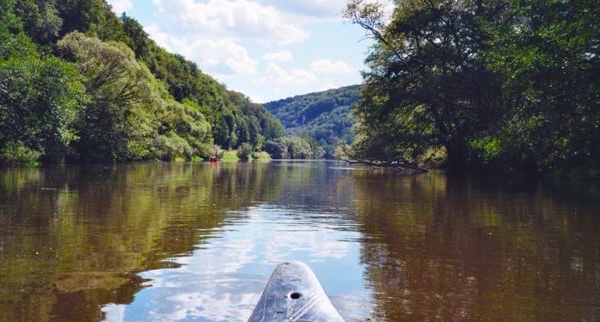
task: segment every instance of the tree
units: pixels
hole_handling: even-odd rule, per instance
[[[183,158],[190,160],[195,156],[201,155],[206,143],[211,143],[210,133],[211,129],[198,105],[191,101],[182,104],[171,98],[163,83],[156,80],[147,68],[136,61],[134,54],[125,44],[114,42],[103,42],[96,38],[88,37],[80,33],[72,33],[57,43],[62,56],[74,61],[86,77],[85,83],[87,90],[92,96],[92,100],[80,117],[77,128],[81,138],[77,144],[81,159],[99,161],[141,160],[153,158],[168,160]]]
[[[85,33],[91,35],[105,41],[119,41],[124,42],[128,39],[123,30],[120,21],[113,13],[111,7],[107,4],[105,0],[61,0],[56,3],[59,15],[62,18],[63,24],[60,34],[61,37],[75,31]]]
[[[334,146],[340,140],[350,144],[353,140],[354,136],[351,130],[354,122],[351,110],[352,106],[360,99],[360,85],[346,87],[301,95],[267,103],[264,106],[283,123],[288,133],[301,136],[309,142],[313,148],[314,157],[319,158],[320,155],[327,158],[334,158]]]
[[[313,159],[313,152],[311,147],[309,143],[305,140],[296,136],[291,137],[285,137],[283,140],[287,145],[288,154],[290,159]]]
[[[15,12],[20,16],[24,26],[24,30],[38,43],[46,44],[57,39],[63,22],[58,13],[55,0],[47,0],[43,1],[37,0],[16,0]]]
[[[242,161],[248,161],[253,151],[252,146],[248,143],[244,143],[238,148],[237,153],[238,158]]]
[[[171,54],[151,40],[137,21],[125,15],[118,19],[105,0],[6,0],[0,2],[0,63],[2,70],[0,97],[4,109],[0,110],[2,156],[8,158],[21,155],[28,159],[62,159],[68,151],[69,160],[116,161],[159,159],[169,160],[183,158],[192,160],[205,155],[214,155],[213,143],[228,148],[236,148],[247,142],[254,149],[260,149],[266,140],[283,136],[283,127],[262,105],[253,103],[243,94],[230,91],[181,55]]]
[[[264,150],[274,159],[284,159],[287,153],[287,146],[280,140],[270,140],[265,142]]]
[[[69,144],[77,138],[73,126],[77,113],[83,106],[86,101],[85,89],[80,82],[80,77],[74,67],[56,58],[41,58],[33,53],[27,56],[14,56],[6,60],[0,60],[0,150],[1,158],[19,162],[22,156],[29,161],[34,161],[39,158],[51,162],[59,162],[66,157]]]
[[[86,76],[85,84],[87,91],[92,97],[92,101],[81,116],[78,122],[78,130],[80,134],[78,149],[81,153],[81,158],[88,160],[126,160],[128,141],[132,134],[129,121],[132,117],[133,105],[142,102],[150,90],[149,85],[142,70],[130,49],[121,43],[105,43],[98,39],[89,37],[75,31],[59,41],[57,45],[62,56],[76,63],[82,74]]]
[[[559,168],[590,167],[600,167],[600,102],[598,98],[600,94],[600,9],[597,2],[585,0],[557,1],[511,1],[510,16],[514,18],[504,26],[498,25],[493,29],[494,35],[488,55],[491,67],[504,75],[504,96],[511,98],[506,101],[510,112],[497,135],[487,137],[482,143],[488,148],[484,150],[488,158],[519,170],[536,172]]]
[[[133,50],[137,58],[143,61],[148,62],[152,60],[150,51],[152,46],[152,44],[147,34],[144,30],[142,25],[134,19],[130,17],[123,13],[120,19],[122,26],[123,30],[128,37],[128,44]]]
[[[354,149],[359,158],[375,160],[387,164],[411,165],[423,158],[432,149],[445,148],[448,167],[461,167],[473,162],[474,155],[469,143],[470,139],[486,132],[502,114],[503,110],[500,77],[488,68],[481,54],[486,50],[487,26],[501,19],[505,5],[505,1],[461,1],[439,0],[432,1],[412,0],[398,2],[389,23],[385,23],[383,9],[380,5],[356,0],[349,3],[346,16],[367,30],[377,42],[366,62],[370,69],[365,75],[361,101],[354,110],[358,120],[358,135]]]

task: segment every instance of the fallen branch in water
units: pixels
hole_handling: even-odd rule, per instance
[[[400,168],[409,171],[419,173],[425,173],[429,172],[429,170],[421,166],[416,162],[407,160],[403,158],[396,160],[378,161],[368,160],[360,158],[353,154],[344,147],[342,147],[343,152],[350,159],[346,161],[351,164],[354,163],[363,164],[371,166],[382,167],[391,167]]]

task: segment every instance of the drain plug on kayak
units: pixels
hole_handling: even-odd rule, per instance
[[[304,263],[294,261],[280,264],[276,267],[267,284],[260,299],[248,321],[249,322],[288,322],[292,321],[329,322],[345,322],[331,302],[312,270]]]

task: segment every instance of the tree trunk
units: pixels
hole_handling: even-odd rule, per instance
[[[461,140],[454,140],[456,141],[451,141],[445,144],[446,152],[447,156],[446,165],[449,170],[455,170],[459,171],[464,170],[468,167],[469,163],[469,149],[467,144]]]

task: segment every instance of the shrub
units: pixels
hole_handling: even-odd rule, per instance
[[[244,143],[238,148],[237,153],[238,158],[242,161],[248,161],[253,151],[253,150],[251,145],[247,143]]]

